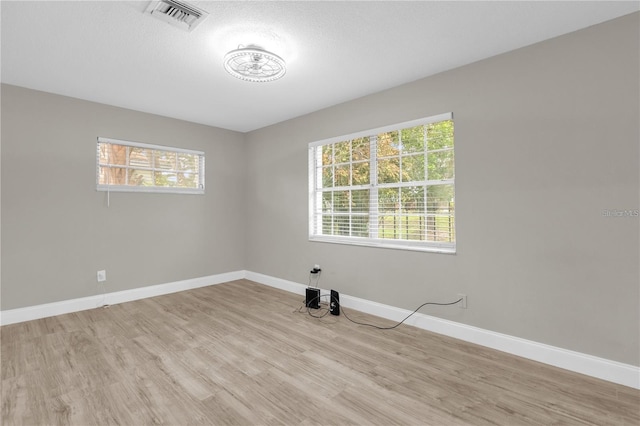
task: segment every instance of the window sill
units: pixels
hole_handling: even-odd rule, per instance
[[[447,254],[456,254],[456,249],[455,245],[443,245],[439,246],[429,245],[417,245],[408,241],[396,240],[383,241],[356,237],[340,237],[340,238],[324,236],[309,236],[309,241],[356,246],[390,249],[413,251]]]

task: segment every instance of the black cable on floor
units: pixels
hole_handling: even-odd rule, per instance
[[[448,303],[426,302],[421,305],[401,321],[394,325],[389,327],[382,327],[372,324],[366,323],[362,323],[349,318],[345,311],[343,306],[341,306],[338,300],[333,300],[341,309],[341,313],[350,321],[356,324],[370,327],[381,330],[388,330],[396,328],[402,324],[419,310],[423,307],[429,305],[445,306],[454,305],[459,303],[464,299],[460,297],[457,301]]]

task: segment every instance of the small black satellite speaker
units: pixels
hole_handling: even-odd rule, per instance
[[[306,307],[314,309],[319,309],[320,295],[320,289],[314,288],[307,288],[306,290],[305,305]]]
[[[339,294],[336,290],[331,290],[330,303],[330,313],[333,315],[340,315],[340,307]]]

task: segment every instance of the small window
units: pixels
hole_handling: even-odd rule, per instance
[[[309,240],[316,241],[455,253],[455,201],[453,115],[448,113],[442,115],[330,139],[309,144],[309,183],[310,187],[309,206]]]
[[[155,192],[196,194],[204,194],[204,176],[205,168],[203,152],[163,146],[103,138],[98,138],[97,145],[97,161],[96,178],[98,191]]]

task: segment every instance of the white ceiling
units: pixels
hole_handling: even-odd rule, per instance
[[[190,33],[153,18],[144,12],[149,2],[83,1],[8,2],[1,1],[1,82],[224,128],[246,132],[531,44],[640,10],[640,1],[464,2],[330,1],[188,2],[209,12],[210,16]],[[280,80],[268,83],[249,83],[227,75],[222,64],[223,55],[239,45],[257,44],[283,57],[288,63],[287,75]]]

